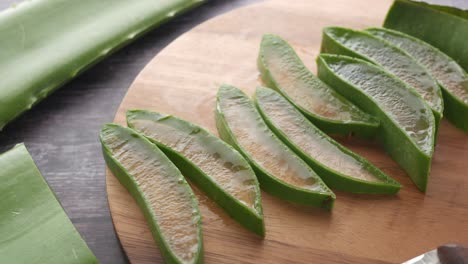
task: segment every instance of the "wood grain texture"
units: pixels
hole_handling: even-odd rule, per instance
[[[420,193],[406,174],[384,152],[377,143],[353,139],[338,139],[345,145],[368,159],[403,185],[400,194],[392,197],[350,194],[338,192],[335,207],[331,213],[317,209],[289,204],[262,192],[266,227],[266,238],[262,240],[241,227],[196,189],[202,213],[206,263],[356,263],[401,262],[447,242],[468,244],[468,175],[465,167],[468,156],[468,137],[444,120],[441,125],[430,181],[426,195]],[[215,94],[220,83],[229,83],[240,87],[251,94],[259,81],[256,59],[262,34],[267,32],[279,34],[291,43],[309,68],[315,71],[315,58],[319,51],[322,27],[336,25],[358,28],[381,25],[391,1],[349,0],[304,0],[286,1],[276,0],[261,3],[237,10],[208,21],[180,37],[152,60],[134,81],[117,112],[115,122],[125,124],[125,110],[142,108],[176,115],[205,127],[215,132],[214,114]],[[152,239],[146,223],[135,202],[113,175],[107,172],[107,192],[112,216],[116,230],[131,263],[161,263],[162,259]]]

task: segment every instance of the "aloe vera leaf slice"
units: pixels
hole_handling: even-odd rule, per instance
[[[453,8],[450,12],[442,12],[438,6],[429,5],[424,3],[419,3],[401,0],[395,0],[388,12],[384,23],[384,27],[400,31],[423,40],[432,45],[438,48],[456,61],[466,71],[468,71],[468,46],[466,41],[468,34],[468,11],[453,12]]]
[[[203,246],[201,224],[201,218],[196,198],[190,187],[178,169],[164,154],[157,146],[133,130],[113,124],[108,124],[103,126],[100,133],[100,140],[102,144],[104,157],[109,168],[112,172],[133,197],[142,210],[157,244],[165,261],[169,263],[203,263]]]
[[[365,30],[375,36],[383,39],[406,52],[427,69],[437,81],[442,89],[444,101],[444,116],[456,126],[468,133],[468,76],[461,66],[454,60],[438,49],[423,41],[398,31],[382,28],[371,28]]]
[[[331,188],[356,193],[394,194],[398,192],[400,188],[400,184],[388,176],[364,158],[354,153],[337,142],[320,130],[309,121],[286,99],[274,90],[263,87],[257,87],[254,101],[260,113],[265,121],[276,135],[293,150],[316,171],[323,181]]]
[[[201,189],[233,218],[248,229],[261,236],[265,235],[260,188],[255,174],[247,161],[232,147],[206,130],[187,121],[168,115],[142,110],[132,110],[127,112],[127,123],[129,127],[135,130],[157,145],[175,164],[181,171],[183,175],[187,177]]]
[[[21,3],[0,13],[0,77],[1,81],[0,96],[0,130],[9,122],[22,113],[30,108],[65,83],[89,67],[163,22],[201,3],[204,0],[164,0],[156,2],[152,0],[126,1],[100,0],[65,1],[35,0]]]
[[[250,163],[256,173],[262,189],[284,200],[296,203],[316,206],[327,209],[332,209],[335,198],[334,193],[327,187],[316,173],[301,159],[292,151],[271,131],[263,120],[260,114],[248,96],[236,87],[228,85],[222,85],[217,93],[216,124],[221,138],[237,149]]]
[[[355,104],[378,117],[382,123],[378,135],[386,150],[397,163],[405,170],[416,185],[421,191],[425,192],[430,171],[435,135],[435,121],[430,109],[420,96],[399,79],[378,67],[362,60],[345,56],[322,54],[317,59],[319,77],[346,96],[353,99]]]
[[[383,68],[396,76],[413,88],[422,96],[432,109],[436,119],[436,123],[438,124],[443,115],[443,100],[441,91],[437,83],[424,67],[403,51],[395,47],[389,43],[363,31],[357,31],[345,28],[337,27],[328,27],[323,30],[323,34],[321,50],[325,53],[341,54],[366,60]]]
[[[321,129],[327,133],[340,134],[347,134],[354,133],[360,136],[367,137],[373,136],[379,124],[377,120],[361,110],[353,104],[315,76],[306,67],[290,45],[280,37],[272,34],[265,34],[262,39],[257,64],[263,80],[266,85],[277,90],[284,96],[308,118]]]
[[[23,144],[19,144],[12,149],[0,155],[0,263],[36,263],[59,264],[87,264],[98,263],[96,258],[81,237],[75,228],[52,191],[36,166],[32,158]]]

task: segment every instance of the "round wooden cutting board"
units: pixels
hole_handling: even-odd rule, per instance
[[[337,200],[332,212],[290,204],[262,192],[267,237],[263,240],[243,228],[229,217],[204,195],[196,190],[203,218],[203,229],[206,263],[350,263],[401,262],[445,243],[454,242],[468,245],[468,137],[444,120],[441,126],[428,189],[425,195],[419,191],[398,165],[389,158],[378,144],[355,139],[339,139],[342,143],[370,160],[385,172],[403,184],[399,195],[388,197],[384,196],[354,195],[337,191]],[[125,124],[125,111],[129,109],[147,109],[175,115],[205,127],[216,133],[214,119],[215,93],[221,83],[228,83],[240,87],[251,94],[256,85],[260,84],[256,61],[261,36],[265,33],[276,33],[290,42],[307,65],[315,72],[315,58],[319,52],[322,27],[337,25],[360,29],[364,27],[381,25],[391,2],[390,0],[296,0],[292,1],[278,0],[265,2],[239,9],[206,22],[178,38],[151,61],[136,79],[124,99],[115,117],[115,123]],[[133,199],[112,174],[107,173],[107,189],[110,208],[117,233],[130,261],[135,264],[152,263],[163,263],[142,214]]]

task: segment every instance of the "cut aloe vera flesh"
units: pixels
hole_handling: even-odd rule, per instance
[[[37,263],[58,264],[88,264],[99,263],[73,225],[54,194],[41,174],[27,150],[23,144],[19,144],[12,149],[0,155],[0,263],[23,264]]]
[[[60,1],[52,0],[33,0],[18,4],[0,13],[0,77],[1,81],[0,94],[0,130],[9,122],[28,109],[62,85],[95,63],[101,60],[113,52],[159,24],[202,2],[204,0],[140,0],[136,1],[126,0],[83,0],[79,1],[69,0]]]
[[[380,28],[372,28],[365,30],[375,36],[383,39],[406,52],[427,69],[437,81],[442,89],[444,100],[444,115],[456,126],[468,133],[468,76],[464,70],[452,59],[438,49],[427,43],[416,38],[400,32],[388,29]]]
[[[151,142],[133,130],[113,124],[107,124],[102,129],[100,135],[104,157],[109,168],[112,172],[133,197],[141,208],[152,232],[154,238],[159,247],[166,262],[171,263],[203,263],[201,219],[197,201],[190,187],[176,166]]]
[[[192,181],[230,215],[242,225],[261,236],[264,236],[265,232],[262,209],[260,189],[256,176],[249,164],[236,150],[217,137],[200,127],[181,119],[168,115],[142,110],[127,111],[127,125],[146,137],[160,148],[170,158],[186,177]]]
[[[468,10],[455,12],[453,8],[444,10],[449,12],[441,11],[440,6],[429,5],[424,3],[419,3],[402,0],[395,0],[388,13],[384,23],[384,27],[400,31],[418,38],[438,48],[456,61],[466,71],[468,71],[468,47],[467,43],[468,29]]]
[[[437,83],[424,67],[422,66],[410,56],[401,50],[387,42],[380,39],[366,32],[337,27],[330,27],[323,30],[322,47],[321,45],[322,52],[326,53],[341,54],[366,60],[379,66],[390,72],[405,82],[416,90],[426,101],[432,109],[438,123],[443,114],[443,101],[441,91]]]
[[[367,137],[372,136],[375,132],[378,126],[378,122],[339,94],[311,73],[306,67],[290,45],[284,40],[277,35],[266,34],[262,38],[258,60],[258,67],[263,80],[268,86],[277,90],[301,111],[304,115],[325,132],[336,134],[346,134],[353,133]]]
[[[370,193],[393,194],[397,193],[400,188],[400,184],[386,175],[367,160],[344,147],[321,131],[303,116],[291,103],[278,93],[271,89],[262,87],[257,87],[255,95],[255,103],[258,109],[265,121],[276,135],[281,139],[313,168],[330,188],[356,193]]]
[[[381,125],[378,134],[386,150],[391,156],[408,174],[421,191],[426,190],[432,159],[435,134],[435,121],[430,109],[420,96],[412,89],[399,79],[378,67],[362,60],[345,56],[321,54],[317,59],[319,77],[362,108],[380,119]]]
[[[221,85],[217,95],[216,124],[221,138],[236,148],[251,164],[256,173],[260,183],[260,187],[271,194],[288,201],[330,209],[333,207],[335,196],[311,168],[282,142],[268,127],[253,103],[247,95],[237,88],[229,85]]]

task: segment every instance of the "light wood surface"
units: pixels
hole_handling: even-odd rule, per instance
[[[399,195],[391,197],[349,194],[338,192],[334,210],[330,212],[289,204],[262,192],[266,229],[266,239],[262,240],[244,229],[196,189],[202,213],[206,263],[354,263],[401,262],[445,243],[452,242],[468,244],[468,137],[444,120],[441,125],[427,195],[422,194],[399,167],[386,155],[378,144],[355,139],[338,139],[345,145],[367,158],[403,185]],[[357,28],[381,25],[391,0],[380,1],[364,0],[308,0],[280,1],[266,1],[240,9],[213,19],[197,27],[180,37],[154,58],[132,84],[115,117],[115,122],[125,124],[125,110],[138,108],[147,109],[175,115],[203,126],[216,133],[214,118],[215,94],[220,83],[229,83],[240,87],[250,93],[260,83],[256,63],[258,48],[262,34],[267,32],[279,34],[291,43],[308,66],[315,72],[315,58],[319,51],[322,27],[336,25]],[[107,191],[111,211],[116,230],[131,263],[163,263],[145,221],[135,202],[113,175],[107,172]]]

